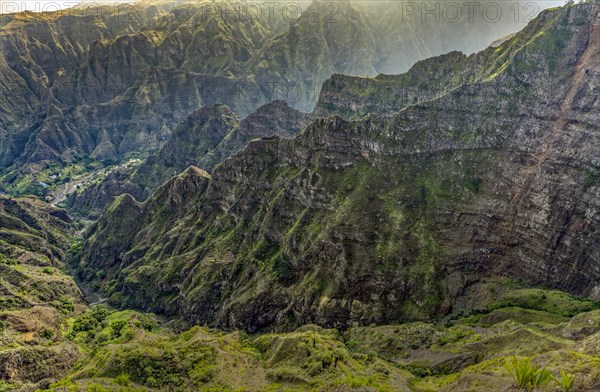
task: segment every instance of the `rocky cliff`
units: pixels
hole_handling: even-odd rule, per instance
[[[475,18],[464,23],[449,21],[445,12],[437,10],[437,18],[422,18],[423,9],[408,11],[400,6],[384,6],[369,2],[302,3],[300,15],[294,15],[282,3],[271,13],[267,4],[260,3],[260,16],[249,15],[245,3],[236,8],[222,10],[212,2],[140,2],[130,6],[108,7],[85,7],[45,14],[20,13],[3,17],[0,26],[0,82],[3,92],[0,102],[0,183],[4,190],[16,193],[30,193],[29,185],[36,182],[35,175],[50,165],[75,166],[92,162],[115,162],[135,153],[158,150],[169,137],[175,126],[194,110],[217,103],[227,104],[241,118],[268,102],[282,98],[296,109],[311,111],[323,82],[336,72],[372,76],[381,72],[401,72],[420,59],[457,49],[469,52],[521,27],[527,20],[504,9],[501,19],[492,24],[482,19],[481,10],[461,14]],[[457,39],[465,35],[477,38],[472,40]]]
[[[293,137],[307,124],[309,115],[292,109],[284,101],[275,101],[261,107],[244,119],[240,121],[229,107],[220,104],[200,109],[192,113],[183,122],[178,125],[169,139],[157,153],[148,157],[140,166],[134,169],[118,170],[113,171],[102,180],[71,196],[68,201],[69,209],[77,214],[91,216],[98,216],[107,204],[116,196],[127,193],[142,201],[171,177],[178,174],[190,166],[197,166],[210,172],[215,166],[247,145],[251,140],[268,136]]]
[[[252,142],[242,151],[215,168],[211,175],[192,167],[163,185],[142,205],[126,194],[114,201],[88,233],[80,268],[81,277],[100,283],[115,304],[183,316],[190,321],[253,331],[263,328],[288,328],[307,323],[345,328],[355,322],[365,324],[427,319],[448,313],[470,285],[490,277],[509,277],[599,299],[598,274],[599,206],[598,107],[599,65],[598,4],[589,3],[544,12],[523,31],[498,46],[468,59],[455,53],[432,61],[445,69],[457,70],[450,83],[424,88],[420,98],[396,112],[349,121],[338,116],[316,119],[294,139],[268,138]],[[479,68],[461,68],[468,61],[481,62]],[[428,85],[429,77],[411,86]],[[412,76],[400,75],[398,86]],[[461,79],[464,72],[480,76]],[[438,87],[439,94],[427,96]]]

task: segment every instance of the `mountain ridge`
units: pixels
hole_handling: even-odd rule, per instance
[[[594,63],[580,59],[595,55],[589,36],[599,8],[593,3],[548,12],[537,21],[538,33],[490,78],[474,84],[465,84],[438,98],[407,107],[391,117],[373,116],[350,122],[338,116],[316,119],[292,141],[275,138],[251,142],[244,151],[223,162],[212,174],[205,192],[196,194],[186,218],[170,224],[152,219],[127,250],[111,251],[110,237],[120,224],[109,215],[90,230],[80,271],[107,268],[108,292],[116,305],[180,314],[193,323],[213,323],[223,328],[289,328],[309,322],[342,329],[354,322],[367,324],[420,320],[449,312],[463,290],[483,277],[509,276],[595,298],[598,289],[584,267],[569,269],[572,264],[593,266],[598,257],[588,245],[599,235],[595,218],[597,183],[586,180],[598,163],[593,149],[597,141]],[[143,205],[146,209],[160,208],[160,200],[174,196],[158,193]],[[503,50],[529,33],[525,32],[499,47]],[[591,69],[570,69],[584,61]],[[322,276],[333,276],[332,280],[319,284]],[[158,283],[147,283],[151,276],[160,277]],[[557,172],[554,165],[570,167]],[[128,267],[114,266],[112,259]],[[109,209],[119,209],[117,201]]]
[[[243,18],[232,19],[219,12],[209,12],[206,6],[213,3],[147,2],[128,7],[104,7],[62,11],[45,15],[23,13],[6,16],[0,36],[4,56],[0,61],[3,70],[1,83],[16,100],[2,100],[1,126],[4,130],[0,144],[3,172],[1,184],[4,190],[14,193],[32,193],[37,175],[56,163],[68,171],[84,164],[127,160],[130,155],[155,151],[166,141],[176,125],[194,110],[217,103],[227,104],[242,118],[272,100],[283,99],[296,109],[309,112],[317,99],[321,83],[336,72],[374,75],[382,70],[404,71],[414,61],[458,47],[473,51],[473,46],[450,38],[460,28],[434,23],[422,23],[416,16],[401,24],[403,8],[396,6],[389,9],[355,3],[335,3],[339,17],[332,24],[311,9],[320,5],[314,4],[286,29],[279,16],[274,20]],[[478,20],[465,24],[465,30],[493,40],[515,30],[521,24],[503,20],[492,25]],[[405,59],[384,59],[378,52],[407,53]],[[375,22],[383,15],[390,19],[389,30],[380,30]],[[417,44],[427,48],[427,53],[413,50],[406,52],[402,50]],[[431,26],[433,34],[422,33],[426,26]],[[414,39],[415,30],[425,36]]]
[[[138,166],[133,169],[115,170],[97,183],[89,186],[80,192],[75,192],[69,197],[67,204],[70,210],[81,215],[96,216],[111,201],[112,197],[128,193],[140,201],[144,200],[155,190],[172,176],[180,173],[189,166],[197,166],[209,171],[229,156],[240,150],[252,139],[276,135],[289,138],[293,136],[303,128],[308,119],[308,115],[290,108],[284,101],[274,101],[259,108],[241,121],[228,106],[219,104],[200,109],[188,115],[187,119],[180,123],[164,146],[155,154],[149,156]]]

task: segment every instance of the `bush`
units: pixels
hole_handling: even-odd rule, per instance
[[[3,254],[0,254],[0,264],[11,265],[15,265],[20,263],[17,260],[7,257]]]
[[[97,335],[96,340],[97,344],[101,344],[109,341],[112,340],[112,333],[111,333],[107,331],[102,331]]]
[[[358,349],[359,345],[356,339],[352,339],[347,342],[346,341],[346,346],[348,350],[354,350]]]
[[[62,297],[58,306],[58,309],[63,312],[63,313],[68,314],[72,313],[74,310],[74,305],[73,300],[69,297]]]
[[[84,313],[75,320],[73,324],[73,332],[78,332],[91,331],[97,328],[99,324],[98,320],[93,316],[91,312]]]
[[[559,379],[555,377],[553,377],[554,381],[561,387],[564,392],[568,392],[572,390],[574,384],[575,376],[575,375],[570,374],[566,373],[563,369],[560,373],[561,375],[561,379]]]
[[[110,327],[112,331],[113,338],[117,338],[121,336],[122,331],[126,324],[126,321],[122,320],[119,320],[111,322]]]
[[[535,365],[531,363],[531,359],[527,358],[519,360],[514,356],[511,365],[504,365],[514,379],[515,385],[517,388],[529,391],[536,387],[547,385],[552,378],[552,376],[549,371],[545,368],[540,369]]]
[[[106,318],[110,313],[109,309],[107,308],[103,305],[97,305],[92,308],[91,313],[94,318],[99,322],[103,322]]]
[[[300,371],[294,368],[288,367],[280,367],[282,368],[272,369],[268,370],[266,375],[268,379],[278,382],[285,382],[296,383],[307,382],[309,381],[306,375],[305,375]]]
[[[43,338],[48,339],[52,338],[52,337],[54,334],[53,330],[49,328],[45,328],[40,332],[40,336]]]
[[[118,385],[123,386],[128,386],[130,382],[130,378],[128,374],[123,373],[121,374],[115,378],[115,381]]]
[[[273,270],[275,278],[278,282],[284,285],[288,285],[294,282],[295,278],[294,269],[292,263],[283,257],[278,257],[275,261],[273,266]]]

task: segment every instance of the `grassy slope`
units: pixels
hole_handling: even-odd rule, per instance
[[[418,322],[399,325],[353,327],[343,332],[307,325],[293,332],[250,335],[237,331],[224,332],[196,326],[179,333],[175,322],[166,323],[152,315],[129,311],[111,311],[101,306],[66,320],[61,333],[80,348],[82,358],[65,379],[51,386],[49,390],[129,391],[164,390],[229,391],[468,391],[501,390],[510,388],[513,382],[506,366],[514,356],[532,358],[535,364],[546,367],[557,377],[562,369],[575,375],[575,390],[589,390],[600,385],[600,348],[600,315],[599,304],[556,291],[521,287],[515,282],[495,281],[486,283],[497,291],[494,300],[468,316],[459,316],[437,325]],[[549,390],[559,386],[552,382]]]

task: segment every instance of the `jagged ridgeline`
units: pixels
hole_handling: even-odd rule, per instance
[[[0,183],[3,189],[18,194],[45,194],[38,181],[56,171],[64,179],[96,170],[95,163],[111,164],[137,153],[157,150],[165,143],[175,126],[195,110],[217,103],[227,104],[241,119],[267,102],[282,98],[297,110],[310,111],[317,100],[322,82],[335,73],[374,76],[379,73],[400,73],[419,60],[451,50],[462,50],[469,53],[483,48],[496,39],[519,29],[540,9],[500,2],[500,9],[473,8],[459,1],[450,9],[438,2],[420,2],[409,7],[401,2],[356,2],[342,1],[320,2],[252,2],[247,8],[242,1],[230,7],[228,2],[165,2],[145,1],[117,7],[80,7],[53,13],[22,13],[2,15],[0,23],[0,131]]]
[[[545,11],[520,32],[501,39],[483,51],[469,55],[457,52],[411,63],[455,48],[470,53],[516,28],[514,2],[501,5],[511,23],[461,19],[450,24],[448,3],[307,2],[299,18],[245,18],[204,8],[207,2],[146,2],[120,7],[80,7],[52,14],[17,13],[0,18],[0,151],[3,187],[14,196],[0,195],[0,391],[345,391],[472,391],[529,390],[598,391],[600,387],[600,100],[600,1],[593,1]],[[68,212],[100,217],[92,226],[35,197],[13,197],[43,189],[65,197],[69,188],[94,183],[68,199]],[[254,100],[209,95],[215,85],[227,91],[255,91]],[[302,85],[294,101],[271,89],[272,83]],[[307,87],[326,79],[316,101]],[[424,7],[434,12],[429,21],[421,22]],[[519,20],[524,21],[531,8],[523,8]]]
[[[136,168],[126,167],[112,171],[100,181],[89,186],[80,192],[75,192],[69,197],[68,204],[70,211],[86,216],[97,217],[113,197],[127,193],[139,200],[144,200],[154,191],[171,177],[178,174],[190,166],[196,166],[211,171],[214,166],[241,149],[253,139],[275,135],[287,138],[293,137],[307,125],[310,115],[291,108],[283,101],[274,101],[261,107],[241,121],[236,116],[229,107],[220,104],[200,109],[192,113],[181,123],[176,128],[169,139],[156,154],[151,155]]]
[[[165,183],[142,204],[126,193],[115,200],[88,232],[78,268],[81,277],[100,286],[113,304],[180,316],[191,322],[253,332],[267,328],[289,329],[308,323],[344,328],[353,324],[386,323],[434,319],[448,313],[462,301],[467,288],[492,278],[507,277],[600,300],[598,274],[600,229],[599,218],[599,137],[600,37],[598,25],[599,4],[590,3],[545,11],[525,29],[499,45],[470,56],[452,54],[424,61],[407,74],[370,79],[333,77],[326,85],[317,107],[335,111],[336,106],[353,121],[337,115],[316,119],[292,140],[275,137],[258,140],[215,167],[211,174],[193,166]],[[360,114],[380,102],[382,110],[365,117]]]

